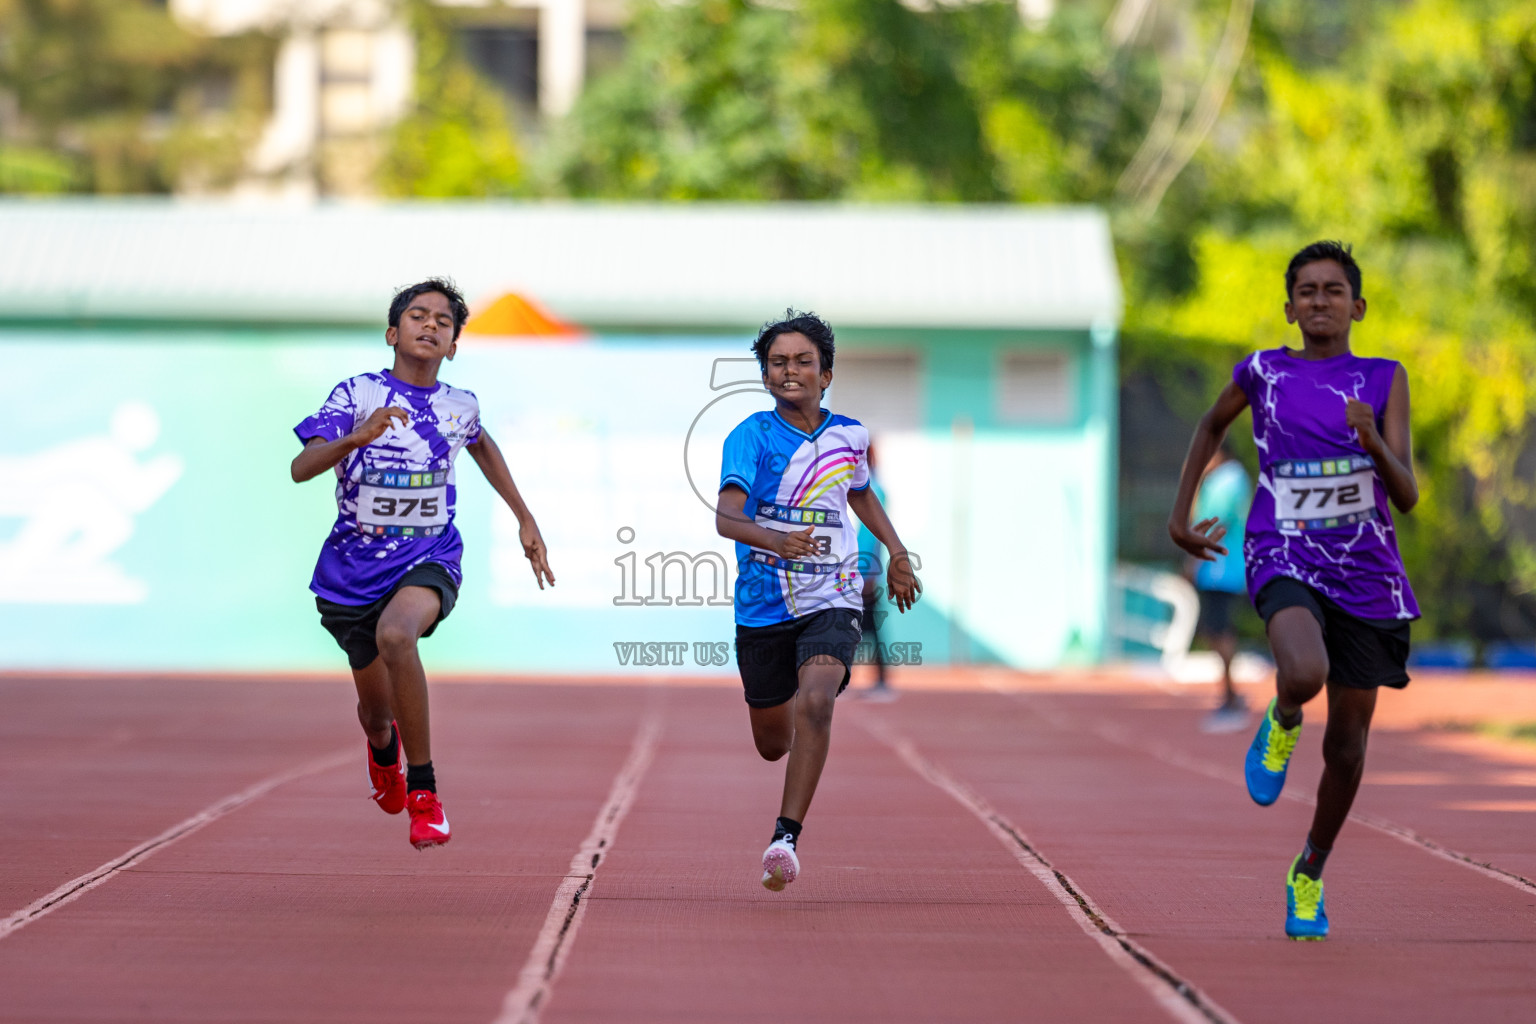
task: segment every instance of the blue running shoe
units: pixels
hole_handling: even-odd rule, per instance
[[[1299,941],[1320,941],[1327,937],[1329,924],[1324,905],[1323,881],[1298,873],[1297,868],[1300,858],[1299,854],[1288,872],[1287,881],[1287,916],[1285,928],[1287,937]]]
[[[1254,801],[1263,807],[1273,804],[1283,789],[1288,763],[1301,733],[1301,723],[1290,729],[1281,726],[1274,718],[1276,700],[1272,699],[1263,716],[1259,727],[1247,753],[1245,761],[1245,777],[1249,794]]]

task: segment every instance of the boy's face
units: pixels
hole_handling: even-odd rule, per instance
[[[831,385],[832,371],[821,369],[819,348],[807,337],[797,332],[779,334],[769,346],[763,378],[765,386],[776,398],[795,405],[805,402],[810,394],[818,403],[824,389]]]
[[[456,351],[456,343],[452,310],[448,298],[439,292],[426,292],[414,298],[400,318],[398,327],[390,327],[386,332],[387,343],[398,351],[423,361],[452,359]]]
[[[1352,288],[1342,266],[1329,258],[1306,264],[1299,268],[1290,298],[1285,307],[1287,322],[1299,325],[1304,333],[1316,337],[1335,337],[1348,332],[1351,321],[1363,320],[1366,304],[1364,299],[1354,297]]]

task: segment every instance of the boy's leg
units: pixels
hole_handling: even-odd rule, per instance
[[[1280,609],[1269,620],[1267,630],[1276,665],[1276,713],[1282,724],[1292,725],[1299,721],[1302,706],[1320,693],[1327,681],[1329,662],[1321,625],[1307,608],[1293,606]]]
[[[813,655],[798,670],[799,689],[796,697],[790,704],[793,708],[793,731],[780,812],[780,816],[802,823],[818,784],[829,750],[831,726],[835,699],[848,671],[844,663],[829,655]]]
[[[748,707],[754,742],[759,753],[766,760],[775,762],[791,751],[794,741],[794,717],[795,698],[770,708]]]
[[[787,748],[789,753],[779,819],[775,822],[774,839],[764,854],[762,884],[775,893],[799,877],[799,862],[796,850],[804,817],[814,795],[829,750],[831,720],[835,698],[848,677],[848,666],[841,660],[825,653],[809,656],[797,669],[798,691],[791,701],[772,709],[754,709],[754,735],[764,756],[774,760]],[[772,721],[774,732],[758,733],[759,711],[783,711],[782,719]],[[765,741],[785,744],[765,751]],[[768,727],[771,721],[764,717],[763,724]]]
[[[393,698],[388,669],[382,657],[377,657],[365,668],[352,670],[358,695],[358,715],[368,741],[367,761],[369,778],[373,788],[372,798],[387,814],[397,814],[404,810],[407,801],[406,770],[402,748],[397,742],[393,718]]]
[[[1289,761],[1301,731],[1302,705],[1316,696],[1325,684],[1329,671],[1329,659],[1319,618],[1307,606],[1290,605],[1274,611],[1268,618],[1268,633],[1276,665],[1276,697],[1265,712],[1245,757],[1244,772],[1250,797],[1261,806],[1269,806],[1277,800],[1283,788]]]
[[[436,622],[441,610],[441,595],[432,587],[406,586],[397,591],[380,616],[376,631],[376,641],[381,656],[375,663],[384,665],[390,688],[395,719],[398,723],[405,754],[409,765],[423,765],[431,761],[430,724],[426,676],[417,650],[417,641]]]
[[[389,672],[383,659],[379,656],[365,668],[352,670],[358,697],[358,717],[370,745],[377,750],[388,748],[393,743],[393,694]]]
[[[430,723],[426,676],[417,651],[417,642],[437,621],[442,610],[443,597],[434,587],[403,586],[395,593],[381,615],[376,630],[376,642],[388,671],[407,769],[407,805],[410,815],[410,841],[418,850],[445,844],[451,837],[451,830],[438,798],[431,764]]]
[[[1350,810],[1363,774],[1369,728],[1372,720],[1378,691],[1328,684],[1329,713],[1323,741],[1324,770],[1318,789],[1317,802],[1309,838],[1314,847],[1323,851],[1330,851]]]

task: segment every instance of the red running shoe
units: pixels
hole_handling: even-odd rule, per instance
[[[406,766],[402,747],[398,739],[398,729],[395,733],[396,763],[388,766],[379,766],[374,759],[371,745],[365,742],[369,779],[373,789],[371,797],[383,811],[391,815],[398,814],[405,809],[407,793],[406,786]]]
[[[424,789],[411,791],[408,796],[410,819],[410,840],[413,846],[419,850],[447,843],[451,837],[450,827],[436,793]]]

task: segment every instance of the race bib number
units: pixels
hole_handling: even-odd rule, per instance
[[[791,532],[802,531],[808,527],[813,528],[812,542],[815,546],[814,556],[818,558],[832,556],[833,539],[830,532],[819,532],[823,529],[841,529],[841,517],[838,511],[759,502],[755,522],[771,529],[782,529],[786,524]],[[779,559],[770,552],[754,552],[754,560],[773,565],[782,571],[791,572],[825,573],[836,571],[839,566],[835,561],[829,564],[809,561]]]
[[[1277,463],[1272,467],[1271,476],[1276,506],[1275,514],[1278,530],[1290,533],[1347,526],[1376,518],[1375,473],[1373,462],[1365,456],[1350,456],[1324,460],[1291,460]]]
[[[367,467],[358,493],[357,520],[359,530],[366,534],[390,536],[432,536],[442,533],[448,522],[447,471],[383,470]]]

